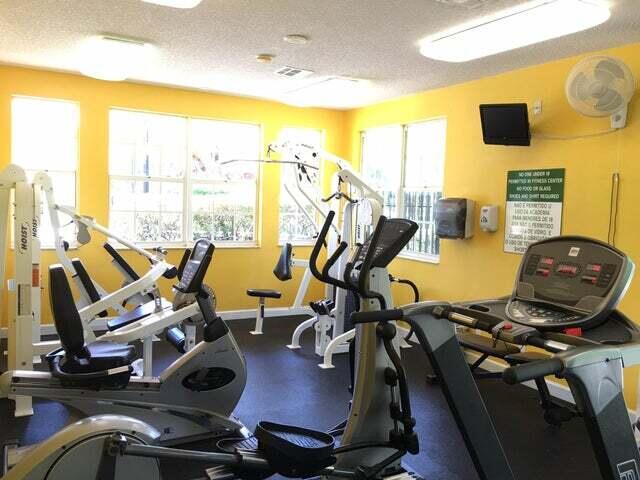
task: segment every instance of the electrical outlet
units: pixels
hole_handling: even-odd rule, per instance
[[[541,114],[542,112],[542,101],[540,100],[536,100],[533,105],[533,114],[536,115],[536,116]]]

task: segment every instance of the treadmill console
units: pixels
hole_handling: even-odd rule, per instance
[[[213,254],[214,249],[214,245],[206,239],[200,239],[195,243],[188,260],[185,265],[179,283],[176,287],[181,293],[196,293],[199,291]]]
[[[613,247],[597,240],[575,236],[564,236],[547,239],[530,245],[524,255],[520,266],[514,291],[506,306],[506,315],[514,322],[545,330],[561,330],[569,328],[591,328],[603,322],[622,298],[633,276],[634,264],[625,254]]]

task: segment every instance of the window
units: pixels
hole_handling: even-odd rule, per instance
[[[180,116],[146,113],[112,109],[110,113],[110,225],[119,234],[140,243],[181,245],[203,237],[224,244],[252,244],[256,243],[257,162],[243,161],[259,159],[261,133],[258,125],[197,119]],[[224,163],[230,160],[241,160],[233,163]]]
[[[79,108],[77,103],[50,99],[27,97],[13,97],[11,106],[12,124],[12,162],[24,168],[31,180],[38,171],[46,171],[52,180],[56,202],[62,205],[76,207],[76,176],[78,153]],[[45,208],[41,217],[40,238],[42,248],[54,248],[54,236],[48,212]],[[73,244],[75,231],[73,224],[68,224],[62,228],[61,233],[66,240]],[[67,224],[66,219],[61,216],[62,225]]]
[[[404,251],[404,256],[415,257],[431,261],[439,261],[439,241],[435,234],[435,203],[442,197],[446,139],[446,119],[435,119],[427,121],[400,126],[380,127],[367,130],[362,133],[362,174],[382,193],[384,200],[383,214],[392,217],[405,217],[419,224],[419,229]]]
[[[298,172],[296,165],[288,164],[281,164],[279,224],[279,239],[280,243],[290,242],[299,244],[312,243],[316,230],[316,226],[318,219],[318,213],[311,203],[297,190],[296,179]],[[304,128],[285,128],[280,132],[279,141],[309,145],[318,150],[322,148],[322,140],[323,136],[321,130]],[[306,194],[316,202],[318,202],[322,187],[321,182],[321,166],[319,157],[312,158],[310,156],[303,159],[308,163],[318,168],[318,170],[306,169],[308,179],[304,176],[300,183]],[[281,160],[295,160],[283,155]],[[293,193],[300,204],[300,207],[292,197]]]

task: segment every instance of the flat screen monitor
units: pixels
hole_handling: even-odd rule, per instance
[[[484,143],[494,145],[504,145],[529,146],[531,137],[529,128],[527,103],[515,103],[513,104],[486,104],[480,105],[480,112]]]

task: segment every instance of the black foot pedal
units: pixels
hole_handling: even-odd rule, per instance
[[[285,425],[268,422],[260,422],[256,428],[255,435],[258,441],[260,451],[264,454],[272,468],[279,474],[289,477],[307,477],[335,463],[336,459],[332,454],[334,447],[335,439],[330,435],[326,433],[294,426]]]
[[[246,438],[235,438],[223,439],[219,441],[216,445],[218,449],[226,453],[236,453],[241,450],[244,451],[258,451],[258,439],[254,436]]]

